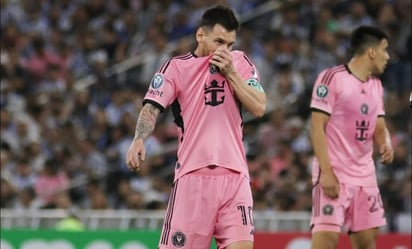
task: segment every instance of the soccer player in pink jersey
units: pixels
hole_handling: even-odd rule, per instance
[[[205,11],[196,33],[197,47],[194,52],[172,58],[165,62],[153,77],[143,102],[144,105],[137,120],[135,136],[127,154],[127,165],[132,170],[140,170],[140,161],[145,159],[144,141],[153,130],[159,114],[170,105],[179,129],[177,159],[174,182],[172,188],[159,245],[160,249],[173,248],[208,249],[214,236],[219,249],[253,249],[253,202],[245,153],[242,141],[242,107],[258,118],[265,113],[266,99],[265,94],[259,82],[259,74],[255,67],[242,51],[232,51],[240,24],[231,8],[218,5]]]
[[[384,95],[381,81],[376,76],[380,75],[384,70],[389,58],[387,50],[388,44],[388,36],[378,28],[367,26],[362,26],[353,31],[350,40],[353,56],[347,64],[330,68],[320,73],[314,85],[311,103],[312,114],[311,119],[311,137],[315,155],[312,172],[314,185],[313,190],[313,201],[311,225],[312,233],[312,249],[336,249],[338,242],[338,237],[342,228],[349,233],[353,249],[376,249],[376,238],[379,227],[386,224],[383,206],[377,183],[374,161],[372,156],[375,144],[379,151],[381,163],[390,164],[393,159],[393,152],[390,139],[390,135],[384,119],[385,114],[383,100]]]

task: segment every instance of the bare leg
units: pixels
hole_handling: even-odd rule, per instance
[[[339,237],[339,233],[333,232],[314,232],[312,236],[312,244],[311,249],[336,249],[338,243]]]
[[[378,234],[378,228],[373,228],[361,231],[350,234],[351,243],[352,245],[352,249],[376,249],[376,238]]]
[[[249,241],[238,241],[240,242],[236,242],[229,245],[225,248],[222,249],[253,249],[253,242]]]

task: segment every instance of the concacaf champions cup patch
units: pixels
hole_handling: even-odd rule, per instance
[[[318,86],[318,87],[316,91],[316,95],[320,98],[324,98],[326,97],[328,93],[328,89],[327,86],[323,85],[322,85]]]
[[[164,80],[162,75],[160,74],[155,74],[153,78],[152,77],[151,86],[152,88],[157,89],[162,85]]]

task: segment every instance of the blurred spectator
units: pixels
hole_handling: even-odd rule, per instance
[[[15,166],[16,171],[15,172],[11,180],[12,181],[15,188],[19,191],[20,191],[27,188],[32,188],[36,182],[37,180],[37,175],[33,170],[32,165],[30,165],[28,157],[22,157],[18,159],[17,160]]]
[[[69,186],[69,181],[66,175],[59,167],[56,161],[50,159],[46,161],[43,171],[39,175],[34,187],[37,196],[39,196],[42,202],[42,207],[49,208],[54,208],[56,204],[56,195],[60,192],[68,188]]]
[[[128,193],[126,201],[126,205],[125,208],[132,210],[136,210],[148,208],[146,207],[143,200],[143,196],[140,192],[134,191],[133,190]]]
[[[41,149],[41,145],[39,141],[33,141],[33,142],[27,145],[24,149],[24,150],[23,154],[27,157],[31,167],[34,174],[37,175],[42,171],[46,160],[46,158],[44,154]]]
[[[298,106],[295,105],[303,92],[304,88],[304,83],[302,75],[298,72],[292,69],[291,63],[281,63],[278,67],[278,71],[274,75],[271,81],[272,85],[265,90],[267,95],[268,101],[272,107],[287,105],[290,109],[289,112],[295,112],[291,108]]]
[[[41,202],[37,197],[36,199],[36,194],[33,188],[32,187],[28,187],[23,189],[19,192],[19,197],[14,204],[13,207],[15,209],[23,212],[33,210],[39,209],[41,206]]]
[[[32,84],[38,84],[46,73],[49,65],[54,65],[58,67],[63,67],[65,66],[62,62],[61,58],[58,57],[58,55],[52,52],[47,48],[43,37],[39,35],[35,35],[32,42],[33,49],[33,53],[31,57],[24,63],[25,68],[27,69],[31,76]]]
[[[115,191],[112,192],[110,196],[110,200],[111,206],[112,206],[116,209],[127,209],[131,206],[130,205],[134,207],[133,209],[138,209],[143,207],[143,205],[139,203],[142,202],[142,197],[140,193],[132,190],[128,179],[124,178],[118,180]],[[135,195],[132,198],[131,195]]]
[[[283,173],[288,172],[288,169],[291,165],[294,159],[294,154],[290,147],[290,142],[287,140],[281,140],[276,154],[271,158],[269,159],[271,176],[272,176],[273,186],[277,187],[282,184],[277,180],[282,179],[283,175]]]
[[[31,143],[39,140],[40,136],[37,124],[35,122],[29,115],[25,114],[16,114],[13,119],[14,122],[11,124],[15,125],[11,127],[11,133],[9,139],[11,140],[6,140],[9,144],[16,155],[18,155],[23,152],[25,147]]]
[[[86,138],[79,141],[79,151],[81,158],[81,162],[87,175],[89,175],[93,177],[97,177],[104,180],[108,170],[107,160],[103,153],[99,151],[96,147],[95,141],[89,138]]]
[[[11,154],[11,149],[7,142],[0,140],[0,174],[2,179],[6,179],[10,180],[13,176],[12,171],[14,169],[13,160],[11,160],[12,152]]]
[[[295,116],[288,118],[288,124],[290,136],[290,146],[292,150],[296,153],[307,153],[311,151],[311,144],[309,140],[309,136],[306,131],[305,129],[305,125],[300,117],[296,116]]]
[[[103,191],[99,189],[91,195],[91,199],[90,206],[86,206],[85,208],[92,209],[101,210],[108,209],[110,208],[107,197]]]
[[[148,31],[147,35],[150,40],[150,46],[144,51],[142,51],[143,61],[143,67],[141,73],[140,82],[143,84],[149,83],[151,79],[156,70],[170,57],[170,50],[168,46],[167,37],[163,31],[156,27],[151,27]]]
[[[286,139],[289,137],[287,123],[286,124],[287,115],[285,107],[278,107],[268,114],[268,122],[263,123],[260,127],[259,136],[262,150],[261,154],[265,155],[270,157],[277,153],[278,149],[280,145],[281,141]]]
[[[190,26],[189,22],[188,21],[188,14],[187,10],[183,9],[180,10],[180,11],[176,13],[172,19],[173,21],[172,27],[169,32],[168,39],[168,40],[172,42],[184,37],[185,37],[192,33],[195,27]]]
[[[15,201],[16,195],[16,191],[10,181],[2,177],[0,181],[0,207],[3,208],[12,208],[13,206],[13,202]]]
[[[361,1],[359,0],[355,0],[357,1],[350,1],[348,10],[348,14],[341,17],[340,19],[341,19],[338,23],[337,32],[344,36],[348,36],[355,28],[364,25],[373,25],[375,21],[369,15],[366,10],[365,4]]]

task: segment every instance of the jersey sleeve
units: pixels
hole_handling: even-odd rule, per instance
[[[382,82],[378,79],[377,78],[377,82],[380,99],[379,97],[379,107],[378,116],[385,116],[384,98],[384,90],[382,84]]]
[[[153,77],[150,84],[143,101],[143,105],[147,103],[150,103],[157,107],[162,111],[163,111],[176,99],[177,95],[176,82],[175,78],[176,73],[175,66],[172,60],[167,60],[163,65]]]
[[[324,71],[319,74],[316,80],[313,88],[311,102],[310,106],[312,110],[313,109],[324,112],[324,113],[331,114],[335,103],[335,91],[336,83],[335,85],[336,77],[328,75],[330,69]]]
[[[250,59],[243,53],[245,52],[237,51],[236,50],[239,62],[240,61],[238,70],[241,76],[245,81],[248,85],[259,90],[263,92],[264,91],[260,83],[260,75],[257,69]]]

